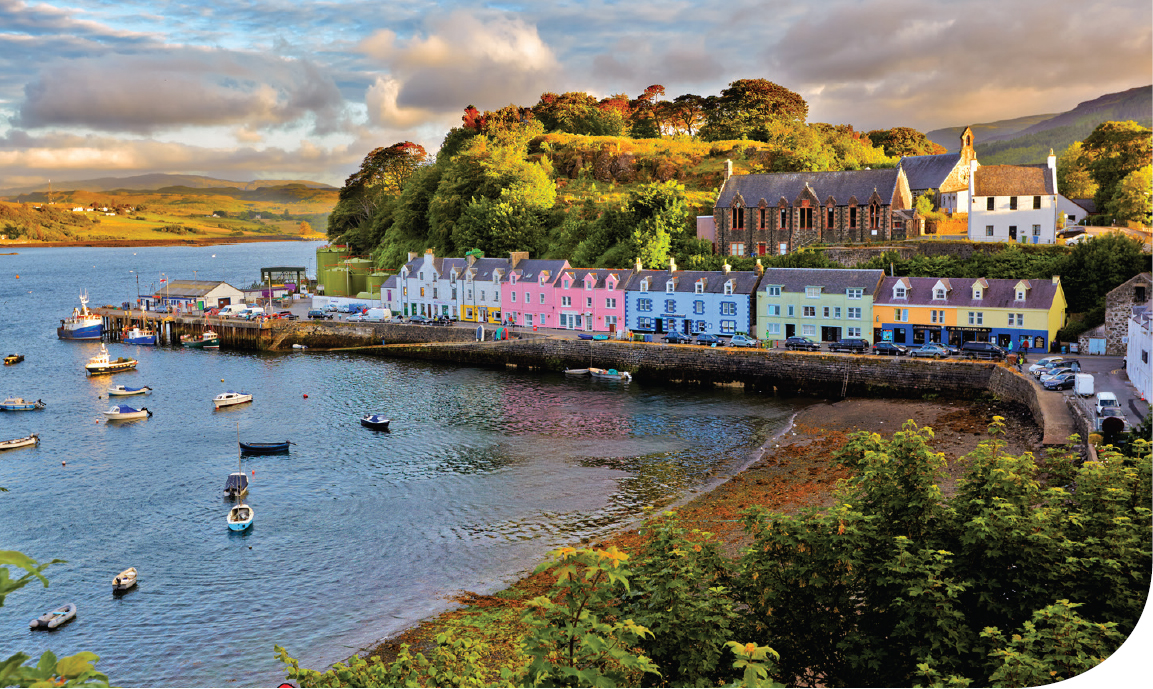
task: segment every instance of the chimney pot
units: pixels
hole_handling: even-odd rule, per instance
[[[674,258],[670,256],[669,261],[669,272],[673,272],[677,271],[677,266]]]

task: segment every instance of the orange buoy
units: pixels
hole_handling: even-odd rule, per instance
[[[306,392],[304,395],[303,393],[303,398],[306,399],[308,398],[308,394]]]

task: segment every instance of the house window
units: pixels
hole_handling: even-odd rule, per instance
[[[647,278],[640,283],[640,292],[649,292],[649,282]]]
[[[898,322],[908,322],[908,309],[895,309],[894,321]]]
[[[860,320],[862,317],[862,311],[861,307],[847,307],[847,319]]]
[[[841,307],[837,306],[839,307],[833,307],[833,318],[838,319],[842,318],[841,317]]]
[[[995,197],[987,197],[987,206],[986,211],[993,211],[995,203]]]
[[[707,330],[708,326],[707,322],[703,321],[696,321],[696,327],[695,332],[699,333],[703,333]]]
[[[615,315],[606,315],[604,318],[606,327],[612,326],[616,325],[618,321],[618,317]]]
[[[904,299],[907,295],[906,289],[903,285],[898,285],[894,287],[894,298],[900,299]]]
[[[938,288],[934,290],[934,297],[933,295],[934,300],[942,300],[946,299],[946,290],[943,288]]]
[[[983,325],[983,312],[968,312],[968,321],[969,325]]]
[[[730,255],[737,256],[744,256],[744,243],[738,243],[732,243],[730,247]]]
[[[1026,297],[1026,291],[1022,289],[1016,291],[1016,301],[1024,301]]]
[[[990,237],[994,236],[994,225],[987,225],[985,229],[985,236]]]
[[[848,327],[846,329],[847,337],[861,337],[861,327]]]
[[[517,300],[517,294],[515,291],[511,291],[510,294],[511,298],[511,302],[515,303]]]
[[[525,325],[529,327],[533,326],[533,315],[525,313],[524,318]]]
[[[846,294],[848,299],[857,300],[862,299],[863,295],[863,288],[850,288],[846,290]]]
[[[563,285],[564,289],[568,289],[571,287],[571,283],[568,279],[564,280]]]
[[[781,308],[779,304],[768,304],[767,307],[767,315],[779,317],[781,314]]]
[[[419,275],[419,278],[422,282],[424,279],[424,275],[423,271],[420,271],[418,275]]]
[[[1033,196],[1033,209],[1041,209],[1041,196]]]
[[[792,318],[795,314],[795,309],[794,305],[789,304],[791,305],[787,305],[787,316]]]
[[[664,312],[668,314],[675,313],[676,309],[676,301],[672,299],[667,299],[669,300],[665,300]]]
[[[586,297],[586,308],[592,308],[593,306],[593,299],[590,295],[590,297]],[[543,294],[542,296],[542,304],[543,302]]]
[[[456,288],[452,288],[451,295],[451,299],[455,301],[457,298],[457,293]]]
[[[473,297],[473,293],[471,289],[469,289],[466,294],[468,294],[466,298],[471,300]]]
[[[615,309],[617,305],[616,302],[616,298],[605,298],[605,307],[611,309]]]
[[[695,282],[694,290],[695,294],[703,294],[704,284],[700,281]]]
[[[781,286],[767,286],[767,296],[774,297],[779,297],[781,294]]]
[[[816,318],[816,306],[803,306],[803,317],[808,318]]]
[[[758,208],[758,225],[759,229],[765,229],[766,225],[767,215],[766,209],[762,208]]]
[[[592,290],[594,286],[594,281],[590,280],[589,280],[584,283],[584,288],[587,290]]]
[[[1016,318],[1017,314],[1013,313],[1008,313],[1008,326],[1012,327],[1018,325]]]
[[[830,228],[834,226],[835,222],[835,211],[833,206],[828,206],[827,209],[826,227]]]
[[[567,296],[561,296],[561,307],[571,307],[571,297]]]
[[[1134,295],[1134,300],[1139,304],[1143,304],[1146,300],[1146,289],[1144,285],[1135,286]]]
[[[978,300],[982,299],[982,291],[980,287],[973,287],[973,299]]]
[[[423,297],[425,296],[425,287],[420,287],[420,296]]]
[[[524,303],[529,304],[531,303],[531,293],[530,293],[526,291],[525,296]]]
[[[1149,362],[1149,354],[1147,350],[1142,350],[1141,359],[1142,359],[1142,363],[1148,364]]]
[[[802,325],[802,335],[810,337],[816,337],[816,325]]]
[[[482,290],[480,293],[480,300],[483,301],[485,300],[485,291]]]
[[[857,209],[854,205],[849,208],[849,227],[854,230],[857,226]]]
[[[821,287],[805,287],[806,298],[815,299],[820,298],[821,294]]]
[[[540,304],[544,304],[545,302],[545,294],[542,292],[539,299]]]
[[[941,310],[930,310],[930,322],[934,324],[940,323],[944,323],[944,312]]]
[[[639,317],[638,320],[638,328],[648,329],[652,329],[653,325],[653,319],[650,317]]]
[[[779,255],[786,255],[788,248],[788,244],[785,242],[781,242],[779,245]]]
[[[800,209],[800,229],[812,229],[813,225],[813,209],[806,207]]]
[[[1032,227],[1032,232],[1033,236],[1040,236],[1041,232],[1041,224],[1034,224]]]
[[[469,320],[473,318],[472,308],[466,308],[465,311],[465,318]]]
[[[781,323],[771,323],[767,324],[767,328],[766,332],[770,335],[779,335],[781,332]]]
[[[701,314],[705,313],[705,304],[703,300],[695,300],[693,303],[693,312],[696,314]]]
[[[1009,198],[1009,210],[1017,210],[1017,197],[1013,196]]]
[[[824,306],[823,309],[822,314],[823,318],[827,319],[830,318],[831,310],[829,306]]]
[[[870,217],[869,215],[870,229],[880,229],[880,221],[881,215],[879,206],[875,204],[870,204],[869,209]]]
[[[644,312],[651,312],[653,308],[653,299],[638,299],[637,304],[637,310]]]
[[[733,229],[744,229],[744,217],[743,208],[738,207],[733,209]]]
[[[616,282],[614,281],[608,281],[610,282],[606,282],[606,289],[609,291],[615,291]]]
[[[673,281],[669,280],[666,284],[666,293],[673,293],[675,289],[675,285]]]
[[[732,295],[733,291],[733,285],[731,281],[725,283],[724,288],[724,295]]]
[[[730,320],[721,320],[720,322],[721,332],[724,333],[731,334],[735,332],[736,328],[736,321]]]
[[[721,315],[736,315],[737,311],[735,302],[722,302],[720,311]]]
[[[788,223],[788,217],[786,208],[780,208],[779,213],[779,223],[778,227],[783,228],[787,227]]]

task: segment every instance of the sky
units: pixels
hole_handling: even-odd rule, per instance
[[[0,0],[0,188],[159,172],[205,175],[233,180],[306,179],[340,186],[371,149],[409,139],[433,152],[470,103],[483,110],[536,103],[541,93],[580,90],[601,97],[622,92],[634,97],[651,84],[662,84],[668,100],[685,93],[714,95],[739,78],[766,78],[801,94],[809,104],[809,122],[850,123],[859,130],[911,125],[921,131],[1065,110],[1104,94],[1153,83],[1153,11],[1149,0],[1098,2],[1090,0],[626,0],[503,2],[391,0],[201,0],[197,2],[86,0],[43,2]]]

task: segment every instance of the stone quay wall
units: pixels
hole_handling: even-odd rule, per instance
[[[1028,379],[1029,373],[1019,373],[1008,368],[998,366],[993,369],[990,375],[987,389],[999,398],[1008,401],[1022,404],[1028,408],[1036,424],[1041,428],[1045,429],[1045,418],[1038,394],[1038,388]]]
[[[355,347],[378,346],[382,344],[440,343],[475,342],[476,336],[474,328],[384,323],[355,323],[315,320],[286,321],[266,321],[266,326],[272,332],[266,349],[277,350],[289,349],[296,343],[310,348],[329,349]]]

